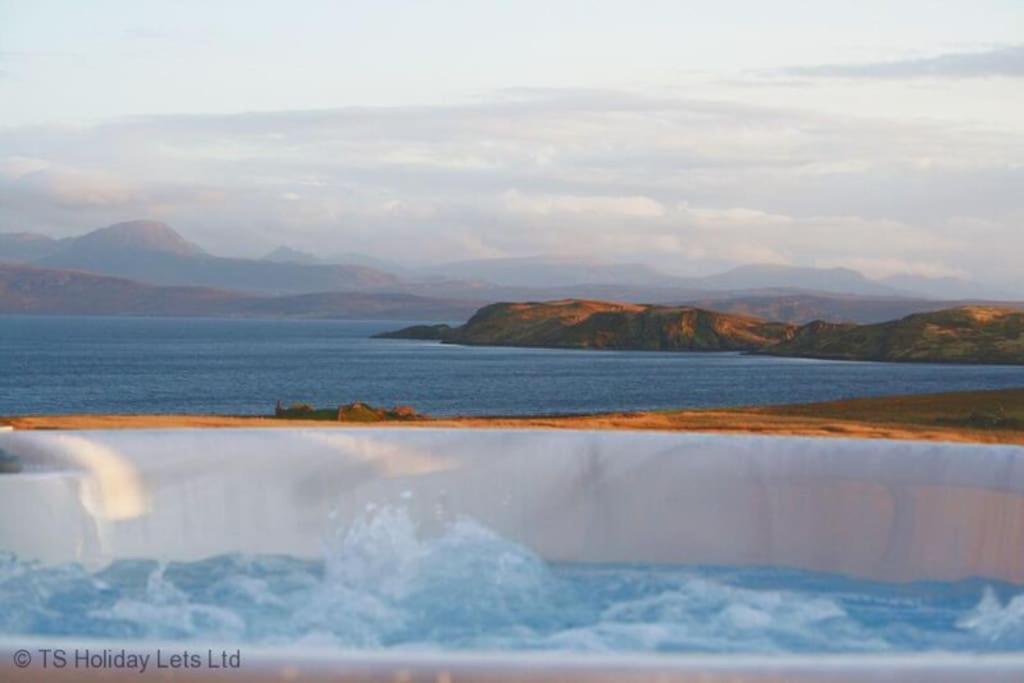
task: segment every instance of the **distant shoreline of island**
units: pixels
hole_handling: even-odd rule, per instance
[[[965,306],[911,315],[895,320],[872,324],[837,323],[818,320],[799,325],[687,306],[666,306],[568,299],[546,302],[496,303],[479,309],[465,325],[453,327],[447,324],[416,325],[374,336],[387,339],[434,340],[459,345],[642,351],[735,351],[775,356],[821,360],[1024,365],[1024,312],[1009,308],[990,306]]]

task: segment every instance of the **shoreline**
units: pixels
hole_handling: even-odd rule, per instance
[[[0,425],[9,425],[18,430],[156,429],[189,428],[272,428],[305,427],[330,428],[375,427],[413,428],[424,427],[515,429],[646,430],[650,431],[757,434],[761,435],[942,441],[971,443],[1024,445],[1024,389],[863,398],[829,402],[748,407],[621,412],[576,415],[475,417],[471,416],[429,417],[413,420],[342,421],[261,416],[154,414],[121,415],[105,414],[43,415],[0,417]]]

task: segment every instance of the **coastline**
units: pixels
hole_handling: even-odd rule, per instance
[[[0,425],[9,425],[18,430],[225,428],[277,428],[314,427],[318,428],[387,427],[403,428],[434,427],[458,428],[632,430],[757,434],[761,435],[913,440],[1024,445],[1024,389],[1001,390],[853,399],[832,402],[749,407],[601,413],[581,415],[462,417],[428,417],[411,421],[379,421],[365,422],[280,418],[270,416],[113,414],[44,415],[0,417]]]

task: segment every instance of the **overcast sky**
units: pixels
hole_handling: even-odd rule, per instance
[[[355,252],[406,262],[548,254],[651,263],[677,273],[700,274],[741,262],[854,267],[874,276],[902,273],[960,276],[1024,289],[1024,3],[1019,0],[807,2],[636,0],[393,0],[313,2],[72,2],[0,0],[0,232],[33,231],[66,236],[132,217],[161,219],[215,254],[258,255],[282,243],[321,254]]]

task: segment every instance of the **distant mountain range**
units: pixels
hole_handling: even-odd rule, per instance
[[[721,273],[700,277],[682,277],[670,275],[644,264],[602,263],[563,258],[539,257],[534,258],[501,258],[453,262],[418,271],[457,280],[484,282],[507,288],[576,288],[575,296],[588,296],[581,289],[591,292],[600,287],[610,288],[641,289],[657,293],[672,291],[690,296],[704,293],[764,291],[834,294],[880,297],[963,299],[967,298],[1012,299],[1012,295],[994,288],[955,278],[933,278],[911,275],[896,276],[875,281],[850,268],[818,268],[762,264],[742,265]]]
[[[418,268],[351,253],[333,257],[310,254],[282,245],[260,259],[229,258],[212,255],[161,222],[140,220],[116,224],[81,236],[58,239],[31,233],[0,234],[0,262],[18,263],[55,271],[88,273],[131,280],[140,285],[189,288],[181,297],[181,310],[206,308],[200,289],[220,290],[225,301],[316,295],[292,302],[292,312],[301,300],[310,305],[307,315],[333,315],[337,301],[323,309],[313,303],[327,293],[400,294],[443,302],[540,301],[566,298],[610,300],[705,307],[721,311],[801,323],[816,319],[831,321],[878,322],[900,315],[943,308],[955,303],[979,303],[1012,298],[965,281],[904,276],[878,281],[844,268],[823,269],[768,265],[748,265],[705,277],[677,277],[643,264],[601,263],[550,257],[475,260]],[[115,296],[104,308],[117,313],[120,299]],[[69,301],[77,300],[73,292],[66,293]],[[70,276],[53,274],[50,281]],[[21,310],[32,308],[23,301]],[[18,271],[23,279],[28,271]]]
[[[1024,364],[1024,311],[972,306],[912,315],[898,320],[870,325],[839,324],[816,321],[801,326],[692,307],[671,307],[596,301],[564,300],[539,303],[500,303],[482,307],[463,326],[421,325],[376,335],[381,338],[434,339],[453,344],[499,346],[660,351],[745,351],[791,357],[852,360]]]
[[[566,287],[570,288],[619,287],[690,293],[757,290],[778,290],[877,296],[908,296],[906,292],[880,282],[872,281],[855,271],[841,268],[823,269],[770,265],[744,265],[719,274],[701,277],[680,277],[667,274],[645,264],[607,264],[560,258],[539,257],[535,258],[502,258],[456,262],[433,267],[426,271],[457,280],[485,281],[502,287],[537,288]]]
[[[452,262],[417,270],[421,274],[429,274],[450,279],[486,282],[503,287],[522,287],[531,288],[588,285],[624,285],[638,287],[692,289],[697,280],[673,277],[644,264],[634,263],[604,263],[556,257],[535,257],[531,258],[499,258]]]
[[[18,264],[0,264],[0,314],[46,314],[255,317],[332,318],[408,320],[427,319],[463,320],[480,304],[465,300],[446,300],[403,293],[333,292],[272,296],[201,287],[160,286],[119,278],[74,271],[47,269]]]
[[[1019,292],[1016,297],[1013,293],[994,287],[953,277],[927,277],[911,275],[895,275],[884,278],[881,282],[897,290],[922,297],[941,299],[981,299],[1010,300],[1022,298]]]
[[[315,265],[212,256],[183,238],[165,224],[152,221],[132,221],[103,228],[79,237],[51,240],[40,256],[38,242],[33,244],[37,255],[33,258],[11,258],[12,254],[26,254],[28,241],[24,235],[12,242],[21,246],[10,254],[4,248],[9,236],[0,237],[0,260],[18,261],[49,268],[76,270],[133,279],[159,285],[216,287],[275,294],[346,290],[379,289],[398,285],[396,276],[361,266],[335,265]]]
[[[720,274],[701,278],[700,281],[704,288],[714,290],[744,290],[770,288],[783,289],[788,288],[825,293],[876,296],[906,296],[907,292],[901,292],[887,285],[870,280],[856,271],[844,268],[819,269],[815,268],[755,264],[740,266]]]

